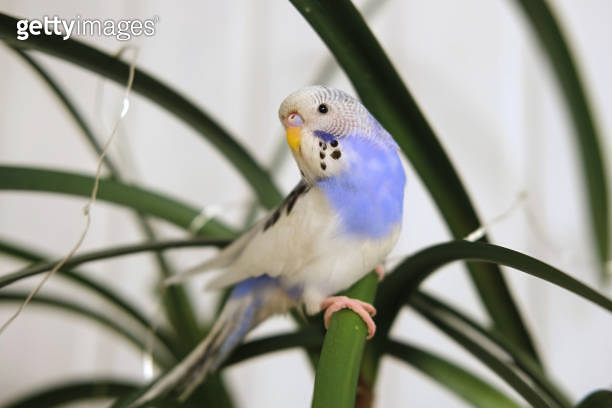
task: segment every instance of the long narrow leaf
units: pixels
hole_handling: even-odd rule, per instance
[[[518,252],[498,246],[479,242],[455,241],[429,247],[408,258],[398,266],[385,279],[380,286],[375,305],[381,317],[377,320],[379,331],[388,332],[389,328],[399,309],[421,282],[441,267],[453,261],[462,260],[486,262],[508,266],[552,283],[586,299],[602,307],[608,311],[612,311],[612,301],[608,298],[561,271],[543,262]]]
[[[174,240],[123,246],[116,247],[84,253],[73,257],[64,263],[64,268],[69,269],[88,262],[149,251],[155,251],[163,249],[178,248],[184,248],[206,246],[221,246],[226,245],[228,241],[216,239],[201,239],[197,240]],[[0,288],[17,281],[52,269],[58,263],[57,259],[56,261],[40,263],[16,272],[7,274],[0,277]]]
[[[106,286],[87,277],[85,272],[80,271],[61,269],[59,275],[91,291],[128,316],[141,324],[142,327],[146,329],[152,327],[152,322],[134,305],[128,300]],[[8,242],[0,239],[0,253],[2,253],[32,262],[44,262],[50,258],[23,246]],[[155,334],[168,349],[172,349],[172,341],[169,334],[162,328],[157,328]]]
[[[100,184],[98,199],[131,208],[160,218],[184,228],[188,228],[195,217],[199,215],[200,211],[193,207],[179,201],[145,189],[111,180],[101,179]],[[0,190],[51,192],[61,193],[85,197],[89,196],[94,181],[93,177],[69,172],[24,167],[0,166]],[[218,221],[213,219],[208,222],[198,233],[198,235],[220,238],[235,238],[235,232]]]
[[[454,325],[454,321],[445,319],[445,315],[438,310],[432,310],[425,307],[415,300],[412,304],[413,308],[423,317],[446,334],[494,372],[525,399],[533,408],[551,408],[559,406],[539,392],[515,370],[514,366],[510,365],[499,356],[480,344],[477,339],[473,338],[467,333]]]
[[[135,333],[129,328],[117,322],[115,318],[73,302],[53,296],[43,295],[39,295],[31,299],[32,304],[43,305],[63,310],[91,320],[100,324],[134,345],[140,350],[146,349],[145,343],[142,337]],[[4,291],[0,293],[0,302],[10,303],[23,302],[29,294],[25,292],[8,292]],[[153,355],[155,361],[163,367],[167,367],[172,364],[173,359],[167,350],[162,355],[155,349]]]
[[[110,173],[111,178],[118,181],[122,181],[118,168],[113,163],[108,154],[103,155],[103,148],[94,135],[93,131],[75,105],[57,82],[31,57],[19,49],[11,48],[36,72],[51,90],[68,112],[80,129],[82,134],[90,146],[103,161]],[[165,300],[166,311],[170,322],[175,327],[177,331],[182,333],[181,339],[190,340],[188,343],[196,344],[200,333],[195,315],[188,296],[183,287],[175,286],[167,290]],[[139,226],[149,240],[158,240],[153,228],[142,213],[135,211]],[[157,261],[159,269],[163,277],[167,278],[174,273],[171,269],[168,262],[161,253],[157,252],[153,255]]]
[[[519,404],[491,385],[467,370],[450,361],[418,347],[391,340],[384,346],[388,354],[409,364],[457,395],[474,407],[483,408],[520,408]]]
[[[40,77],[56,96],[78,126],[92,148],[99,157],[102,153],[102,147],[97,141],[91,128],[87,123],[84,117],[79,111],[59,85],[46,70],[41,67],[36,61],[27,54],[18,48],[12,47],[10,48],[25,61]],[[113,175],[118,173],[117,167],[113,163],[109,156],[105,155],[103,159],[105,165]]]
[[[290,0],[327,45],[344,70],[367,107],[394,137],[411,162],[431,194],[454,237],[459,238],[466,236],[481,225],[465,189],[454,168],[427,121],[380,45],[371,32],[362,17],[349,0]],[[499,269],[494,265],[468,265],[471,276],[485,307],[498,329],[538,359],[533,343]]]
[[[550,61],[553,70],[561,87],[568,108],[572,116],[575,134],[581,157],[584,176],[586,180],[590,209],[589,213],[597,247],[597,251],[603,266],[603,277],[607,276],[605,265],[610,259],[610,243],[609,239],[610,223],[608,185],[600,140],[587,97],[571,52],[558,21],[545,0],[515,0],[525,14]]]
[[[37,391],[26,396],[8,403],[4,408],[47,408],[60,406],[82,400],[119,397],[130,393],[137,389],[137,384],[128,381],[104,378],[99,378],[92,380],[80,381],[51,386],[41,391]]]
[[[455,321],[457,326],[467,325],[467,328],[476,332],[483,340],[487,342],[489,349],[497,348],[503,353],[511,357],[513,362],[522,372],[527,377],[543,392],[547,394],[549,398],[553,400],[560,406],[568,408],[572,407],[572,403],[556,385],[551,382],[538,364],[526,353],[507,340],[496,332],[487,330],[465,315],[438,299],[421,291],[417,291],[407,300],[410,302],[417,301],[422,306],[430,310],[435,308],[444,312],[447,318]]]
[[[228,132],[192,102],[165,84],[138,68],[134,76],[133,90],[157,104],[182,120],[207,139],[229,160],[249,183],[260,199],[263,205],[269,208],[277,204],[281,200],[281,195],[268,174],[247,152]],[[0,40],[19,48],[35,49],[55,56],[83,67],[121,84],[127,82],[129,67],[127,63],[74,39],[63,40],[61,35],[33,36],[26,41],[16,40],[15,29],[18,20],[5,14],[0,14]]]

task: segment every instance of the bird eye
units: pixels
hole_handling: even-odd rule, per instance
[[[318,111],[323,114],[327,113],[328,112],[328,108],[326,104],[320,104],[318,107]]]

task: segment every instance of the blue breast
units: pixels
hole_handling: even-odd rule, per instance
[[[331,205],[340,215],[343,232],[349,235],[364,238],[381,238],[387,236],[392,232],[393,228],[401,223],[402,219],[404,190],[406,178],[397,150],[391,145],[359,136],[351,136],[340,139],[340,147],[342,151],[342,156],[347,162],[347,168],[341,174],[318,181],[318,185],[325,193]]]

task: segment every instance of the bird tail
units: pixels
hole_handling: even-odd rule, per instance
[[[296,301],[279,284],[278,279],[264,275],[259,277],[246,279],[236,286],[209,334],[189,355],[169,372],[158,380],[149,390],[129,406],[136,407],[148,403],[171,392],[182,402],[186,400],[199,384],[203,382],[207,375],[217,370],[234,349],[240,344],[250,330],[272,314],[286,312]]]

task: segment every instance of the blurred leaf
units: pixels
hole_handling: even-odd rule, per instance
[[[52,91],[73,119],[90,145],[96,153],[98,158],[102,153],[102,148],[96,139],[92,130],[83,116],[61,88],[48,72],[41,67],[36,61],[27,54],[18,48],[10,47],[13,51],[23,59],[40,77]],[[103,159],[105,165],[113,175],[119,174],[117,168],[112,162],[108,155],[105,155]]]
[[[608,390],[599,390],[593,392],[585,397],[575,408],[608,408],[612,407],[612,391]]]
[[[173,240],[131,245],[127,245],[83,253],[79,255],[74,256],[64,263],[64,269],[69,269],[85,263],[93,261],[138,253],[146,251],[153,251],[165,249],[211,246],[223,246],[227,244],[228,240],[216,239],[198,239],[196,240]],[[59,261],[59,260],[49,262],[39,263],[16,272],[0,276],[0,288],[14,282],[52,269]]]
[[[239,346],[222,365],[223,368],[239,363],[245,360],[259,356],[264,354],[288,349],[298,347],[304,348],[308,350],[312,350],[320,347],[323,340],[323,335],[321,331],[310,328],[291,333],[271,336],[258,339],[247,342]],[[159,376],[156,380],[138,389],[138,391],[117,401],[112,408],[128,407],[130,403],[142,395],[159,380],[163,376]],[[212,378],[208,377],[203,385],[208,385]],[[169,398],[169,402],[173,402]]]
[[[503,336],[496,332],[487,330],[465,315],[438,299],[421,291],[418,291],[409,298],[410,304],[416,300],[421,306],[429,310],[436,309],[444,313],[446,317],[450,321],[455,321],[454,326],[459,327],[464,326],[462,330],[473,331],[486,346],[490,350],[498,349],[501,355],[506,354],[516,366],[516,368],[522,370],[521,375],[529,378],[541,391],[545,393],[560,406],[569,408],[573,405],[560,389],[548,379],[546,375],[539,365],[525,352],[506,340]]]
[[[145,342],[140,336],[124,325],[120,324],[115,317],[109,317],[97,311],[88,308],[83,305],[78,304],[59,297],[43,295],[39,295],[31,299],[31,303],[59,309],[69,312],[96,322],[123,338],[129,341],[140,350],[146,350]],[[29,294],[25,292],[10,292],[4,291],[0,293],[0,302],[23,302]],[[163,367],[167,367],[171,365],[174,360],[171,356],[170,351],[166,349],[162,356],[154,347],[153,354],[154,360]],[[157,342],[158,347],[161,344]]]
[[[344,309],[333,314],[324,341],[318,365],[316,372],[312,408],[355,408],[355,403],[358,379],[367,332],[366,325],[358,315],[352,311]],[[348,289],[345,295],[349,297],[371,303],[375,295],[378,278],[375,273],[370,273]]]
[[[256,193],[265,207],[270,208],[277,204],[282,197],[266,171],[261,168],[241,145],[223,128],[208,115],[185,97],[155,78],[140,69],[136,69],[133,86],[133,90],[152,101],[186,123],[206,138],[226,157],[249,183]],[[26,41],[16,40],[15,29],[18,20],[5,14],[0,14],[0,40],[19,48],[35,49],[71,62],[121,84],[127,82],[129,65],[118,59],[83,43],[72,39],[63,40],[61,36],[52,35],[32,36]]]
[[[479,242],[455,241],[429,247],[418,252],[405,260],[399,265],[381,282],[375,304],[379,314],[377,321],[379,333],[387,333],[393,321],[399,310],[416,288],[429,276],[441,267],[453,261],[462,260],[490,262],[511,267],[554,284],[595,303],[608,311],[612,311],[612,301],[601,294],[561,271],[536,259],[512,250],[495,245]]]
[[[385,344],[385,349],[388,354],[409,364],[460,397],[474,407],[485,408],[519,408],[520,405],[493,386],[461,367],[432,353],[410,345],[390,340]]]
[[[9,403],[5,408],[46,408],[60,406],[77,401],[94,399],[118,397],[134,391],[138,386],[130,381],[102,378],[97,379],[73,382],[52,386],[41,391],[35,391],[31,394],[22,398]]]
[[[190,343],[196,344],[200,333],[195,315],[187,294],[182,286],[174,286],[166,290],[164,298],[165,309],[168,319],[178,332],[182,333],[181,339],[191,339]],[[92,130],[76,107],[57,83],[37,62],[24,52],[16,48],[12,48],[42,79],[46,83],[80,128],[88,143],[99,157],[103,152],[103,148],[98,142]],[[149,240],[156,240],[157,238],[153,228],[143,214],[136,211],[138,223],[142,230]],[[156,252],[154,255],[163,278],[174,274],[167,261],[160,252]],[[118,169],[112,162],[108,154],[101,157],[110,172],[111,178],[118,181],[122,180]]]
[[[270,336],[261,338],[247,342],[239,346],[224,363],[222,367],[226,367],[263,354],[280,351],[292,348],[298,347],[310,350],[316,350],[322,345],[323,339],[322,331],[311,328],[307,328],[292,333]]]
[[[483,345],[479,343],[478,337],[474,337],[470,331],[462,330],[462,326],[456,325],[454,321],[450,319],[439,309],[430,309],[421,304],[416,298],[411,304],[418,313],[465,349],[494,372],[525,399],[533,408],[546,408],[561,407],[551,400],[550,400],[536,389],[504,358],[493,352]]]
[[[114,291],[103,284],[88,278],[84,272],[75,271],[67,269],[60,269],[59,275],[83,287],[88,289],[136,321],[140,323],[142,327],[146,329],[152,327],[152,324],[146,316],[134,305]],[[19,258],[34,262],[45,262],[47,257],[35,252],[32,250],[16,244],[7,242],[0,239],[0,253],[4,253]],[[172,341],[169,334],[162,328],[157,328],[155,334],[170,351],[172,348]],[[0,279],[1,282],[4,275]],[[0,283],[0,287],[4,286]]]
[[[597,247],[597,251],[602,264],[602,276],[607,278],[606,262],[610,260],[610,244],[609,239],[610,223],[608,195],[608,183],[604,166],[604,159],[600,144],[601,137],[598,133],[582,82],[568,44],[563,34],[560,26],[552,11],[545,0],[515,0],[525,14],[550,61],[553,70],[565,97],[565,101],[572,117],[577,144],[580,148],[580,155],[587,187],[590,209],[589,213]]]
[[[176,200],[142,188],[125,184],[111,180],[101,179],[98,199],[124,206],[158,217],[185,229],[189,227],[193,219],[199,215],[200,211],[195,208]],[[86,197],[90,195],[94,177],[79,174],[52,170],[22,167],[0,166],[0,190],[31,191],[40,191],[62,193]],[[197,234],[201,236],[211,236],[217,238],[235,238],[235,232],[213,218]]]
[[[359,13],[348,0],[290,0],[306,19],[329,48],[344,70],[367,108],[393,136],[407,156],[428,189],[455,238],[462,238],[481,226],[470,200],[453,166],[427,121],[380,45],[375,38]],[[468,265],[472,279],[483,303],[497,328],[532,355],[538,361],[537,353],[500,271],[494,264]]]

